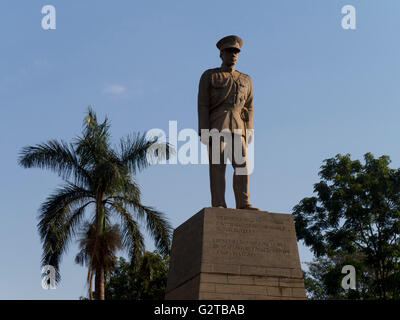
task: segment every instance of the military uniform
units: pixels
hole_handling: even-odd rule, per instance
[[[232,155],[235,154],[234,134],[240,135],[240,144],[241,154],[245,162],[236,161],[235,157],[229,157],[235,170],[233,178],[233,185],[236,203],[236,208],[241,208],[256,209],[251,206],[249,202],[249,174],[235,174],[238,168],[247,168],[248,161],[247,156],[246,129],[253,129],[253,90],[250,76],[222,65],[221,67],[206,70],[202,75],[199,83],[198,100],[198,130],[201,137],[201,129],[216,129],[220,132],[225,129],[229,129],[232,134]],[[226,207],[225,196],[225,185],[226,155],[224,151],[227,146],[223,143],[225,139],[221,138],[219,141],[215,142],[211,139],[208,145],[210,177],[211,198],[213,207]],[[238,36],[229,36],[222,39],[217,43],[217,47],[221,50],[228,48],[236,48],[240,50],[243,41]],[[220,159],[218,163],[213,163],[212,158],[213,143],[220,143],[219,153],[216,157]]]
[[[199,85],[198,103],[199,125],[199,136],[201,133],[201,129],[208,129],[210,130],[214,128],[219,130],[228,129],[233,133],[235,129],[240,130],[242,135],[246,135],[245,129],[253,129],[253,91],[251,79],[248,75],[235,70],[231,72],[220,67],[212,69],[206,70],[201,77]]]

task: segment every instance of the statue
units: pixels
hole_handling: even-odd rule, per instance
[[[260,210],[249,203],[249,176],[248,171],[247,144],[253,140],[253,91],[251,77],[234,69],[243,42],[240,37],[232,35],[223,38],[217,42],[216,46],[220,51],[220,57],[222,61],[221,67],[206,70],[202,75],[199,83],[198,100],[198,132],[202,143],[207,145],[209,157],[209,170],[212,207],[228,208],[225,201],[225,182],[226,160],[230,160],[234,169],[233,186],[237,209]]]

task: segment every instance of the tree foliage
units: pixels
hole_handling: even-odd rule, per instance
[[[322,257],[316,258],[311,262],[307,263],[309,270],[304,273],[305,287],[307,292],[308,298],[317,300],[336,299],[375,299],[376,297],[373,289],[373,271],[371,267],[365,264],[363,257],[353,254],[345,254],[338,252],[334,257]],[[356,275],[356,290],[343,289],[341,283],[346,274],[342,273],[342,268],[347,265],[351,265],[355,267]]]
[[[124,258],[120,257],[115,265],[106,276],[105,292],[108,300],[164,300],[167,279],[169,259],[168,255],[161,255],[158,251],[152,252],[146,251],[139,260],[128,263]]]
[[[400,169],[389,169],[390,158],[384,155],[376,160],[370,152],[364,155],[365,165],[358,160],[351,160],[349,154],[343,155],[338,154],[333,158],[325,160],[319,173],[322,180],[314,185],[314,192],[316,196],[304,198],[293,208],[293,212],[298,240],[303,240],[305,245],[309,246],[321,263],[321,269],[332,271],[335,267],[340,268],[338,263],[328,268],[323,264],[327,261],[337,261],[339,257],[348,256],[357,256],[359,268],[368,270],[368,296],[383,299],[396,297],[397,291],[393,287],[393,282],[399,271],[400,235]]]

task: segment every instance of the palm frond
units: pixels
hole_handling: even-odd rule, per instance
[[[59,175],[64,180],[69,179],[72,175],[75,180],[75,184],[83,186],[91,183],[91,178],[89,172],[80,164],[79,160],[74,151],[72,146],[63,141],[50,140],[46,143],[23,147],[18,158],[19,164],[25,168],[32,168],[34,167],[44,169],[49,169]]]
[[[159,211],[155,210],[151,207],[146,206],[142,206],[137,211],[140,216],[145,216],[147,229],[154,239],[155,241],[156,248],[160,250],[161,254],[168,254],[170,249],[171,243],[171,239],[172,227],[168,221],[165,217],[165,214]]]
[[[43,246],[42,265],[52,265],[57,271],[57,282],[60,278],[58,270],[61,257],[68,247],[71,239],[84,214],[86,207],[93,202],[90,197],[87,191],[76,186],[68,185],[63,188],[58,189],[56,193],[50,196],[46,202],[41,206],[38,227]]]
[[[130,213],[126,209],[122,203],[116,200],[113,201],[109,200],[107,202],[113,210],[115,212],[120,216],[121,220],[121,235],[123,247],[127,250],[132,261],[136,261],[143,253],[145,248],[144,240],[137,223],[132,217]]]
[[[159,142],[157,137],[150,139],[151,140],[146,139],[145,134],[140,135],[139,133],[137,134],[130,135],[120,140],[120,146],[121,152],[120,156],[121,160],[129,169],[133,174],[135,174],[145,168],[154,163],[155,158],[158,160],[169,159],[170,155],[174,154],[175,150],[169,143]]]
[[[74,142],[76,154],[81,158],[81,162],[87,166],[94,168],[101,160],[106,158],[107,154],[110,150],[110,131],[109,133],[110,125],[107,116],[102,124],[98,124],[97,117],[91,107],[89,107],[88,114],[84,121],[84,127],[82,133],[82,137],[77,137]]]
[[[161,212],[155,210],[151,207],[145,206],[135,199],[127,196],[123,197],[119,196],[111,197],[109,198],[113,201],[119,203],[132,208],[137,215],[138,218],[146,222],[146,227],[150,234],[151,234],[155,241],[156,248],[159,249],[162,254],[166,254],[170,251],[171,239],[172,227],[169,222],[165,217],[165,214]]]

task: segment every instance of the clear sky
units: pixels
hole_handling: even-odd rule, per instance
[[[400,29],[400,0],[339,1],[335,0],[203,1],[115,1],[2,0],[0,4],[0,105],[1,115],[0,138],[1,153],[0,180],[0,299],[76,299],[86,294],[85,282],[87,270],[73,263],[77,250],[75,241],[61,263],[62,282],[56,290],[42,290],[40,273],[41,245],[36,226],[39,206],[62,181],[55,174],[37,169],[22,169],[16,162],[21,147],[55,139],[70,140],[81,132],[82,122],[88,107],[92,105],[101,121],[107,115],[111,122],[114,142],[129,133],[159,128],[168,133],[168,121],[177,120],[178,131],[187,128],[197,129],[197,87],[200,76],[205,69],[220,66],[220,59],[215,43],[224,36],[234,34],[241,36],[244,41],[236,69],[252,76],[254,91],[255,160],[253,173],[250,178],[250,199],[253,205],[267,211],[287,213],[304,197],[312,195],[322,161],[338,154],[350,153],[353,159],[361,159],[366,152],[372,152],[376,158],[386,153],[396,168],[400,166],[399,136],[400,98],[400,49],[398,33]],[[137,176],[143,192],[143,202],[167,214],[174,228],[210,204],[208,165],[154,165]],[[343,30],[341,8],[348,3],[356,7],[356,30]],[[41,8],[49,3],[56,8],[56,30],[43,30]],[[232,186],[232,169],[228,167],[226,199],[229,207],[235,207]],[[309,261],[313,256],[300,242],[300,261]],[[155,249],[149,238],[146,242],[149,250]]]

